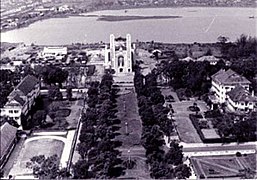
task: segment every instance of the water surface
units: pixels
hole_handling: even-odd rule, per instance
[[[86,15],[120,15],[149,16],[182,16],[182,18],[166,19],[150,19],[114,22],[98,21],[96,17],[80,17],[58,18],[48,19],[34,23],[27,27],[6,32],[1,33],[1,42],[24,42],[28,44],[34,43],[39,44],[57,45],[68,44],[79,42],[85,43],[100,42],[100,41],[107,42],[109,41],[109,35],[112,33],[116,35],[124,35],[127,33],[131,33],[133,42],[137,39],[141,41],[150,41],[152,40],[162,42],[181,43],[204,42],[217,42],[217,37],[221,35],[229,37],[232,42],[243,33],[247,35],[256,36],[257,18],[248,18],[251,16],[257,16],[257,9],[253,8],[221,8],[191,7],[189,8],[157,8],[135,9],[129,9],[125,14],[125,10],[110,10],[87,13]]]

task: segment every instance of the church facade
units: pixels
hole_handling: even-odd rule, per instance
[[[131,39],[131,35],[127,34],[125,38],[123,37],[118,37],[116,38],[112,33],[110,36],[110,45],[105,47],[105,69],[110,69],[114,70],[114,82],[117,84],[124,86],[131,86],[131,84],[133,84],[134,73],[132,70],[135,48],[136,47],[132,46]]]
[[[120,37],[115,38],[115,37],[112,33],[110,36],[110,45],[108,48],[106,45],[105,54],[105,66],[106,68],[110,68],[114,70],[116,75],[130,73],[132,73],[132,67],[134,51],[134,47],[132,47],[131,39],[131,35],[129,34],[126,35],[126,38]]]

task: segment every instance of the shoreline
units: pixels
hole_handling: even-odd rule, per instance
[[[32,21],[25,24],[20,25],[19,27],[15,27],[7,29],[2,29],[1,28],[0,33],[3,33],[17,29],[28,27],[30,25],[37,22],[49,19],[60,18],[79,17],[102,17],[98,15],[86,15],[89,13],[101,11],[109,11],[107,10],[114,11],[118,10],[137,9],[146,9],[169,8],[175,8],[173,9],[180,8],[246,8],[253,9],[256,7],[248,6],[189,6],[152,6],[146,5],[148,6],[133,7],[135,6],[121,7],[113,7],[108,9],[102,8],[103,9],[100,8],[96,10],[94,9],[92,9],[87,12],[72,14],[67,14],[53,15],[51,18],[50,16],[39,18],[40,19],[30,20]],[[106,21],[110,22],[119,21],[126,21],[121,18],[117,18],[121,20],[114,20],[114,18],[102,18],[104,19],[100,19],[100,21]],[[132,18],[128,20],[143,20],[143,17],[142,19],[139,17],[135,19]],[[158,17],[155,19],[166,19],[159,16],[155,16]],[[173,18],[182,18],[179,16],[175,16]],[[172,16],[170,17],[171,19],[172,17]],[[168,18],[168,17],[166,18],[167,20]],[[145,17],[147,16],[142,16]],[[155,18],[150,18],[153,19]]]

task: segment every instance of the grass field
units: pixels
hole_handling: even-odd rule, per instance
[[[10,174],[15,175],[19,175],[28,174],[32,173],[32,170],[27,168],[26,167],[26,162],[29,162],[30,160],[33,156],[44,155],[47,157],[52,155],[57,154],[59,158],[60,157],[61,157],[64,146],[64,143],[60,141],[51,139],[42,139],[38,140],[35,140],[27,143],[23,145],[23,147],[18,157],[15,162],[16,162],[11,170]]]
[[[123,144],[121,148],[119,148],[122,153],[122,157],[126,159],[130,158],[136,162],[136,166],[132,169],[126,169],[126,174],[120,178],[127,179],[138,179],[136,178],[144,179],[148,179],[150,178],[148,168],[145,161],[146,160],[145,155],[145,149],[142,147],[140,142],[142,130],[141,120],[139,115],[138,112],[138,107],[137,102],[136,95],[134,91],[129,92],[131,93],[127,93],[122,95],[117,99],[118,111],[117,115],[118,117],[121,121],[121,125],[120,131],[119,129],[121,135],[117,137],[118,140],[122,141]],[[126,134],[126,127],[125,123],[127,122],[128,124],[127,128],[128,134]],[[130,150],[130,152],[127,151]]]
[[[236,177],[240,177],[244,175],[244,174],[243,170],[246,169],[250,170],[251,174],[250,176],[256,175],[256,155],[254,154],[250,154],[248,155],[239,157],[233,156],[227,156],[207,157],[192,157],[191,160],[193,166],[196,173],[198,177],[213,178],[220,178],[225,177],[223,178]]]
[[[123,142],[123,147],[131,147],[136,145],[140,145],[140,141],[142,129],[142,127],[139,114],[138,115],[137,101],[136,97],[135,92],[131,91],[130,93],[121,95],[120,96],[117,100],[118,107],[118,111],[117,115],[118,117],[121,121],[121,127],[120,132],[121,134],[117,139]],[[126,121],[127,123],[127,130],[128,134],[126,134]]]

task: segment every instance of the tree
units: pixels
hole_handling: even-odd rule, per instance
[[[77,179],[89,179],[93,177],[93,173],[89,171],[89,163],[85,160],[80,160],[73,166],[74,172],[74,178]]]
[[[62,100],[63,98],[62,93],[61,93],[59,88],[55,86],[50,86],[52,87],[49,87],[48,91],[48,95],[49,99],[53,101],[54,100]]]
[[[59,175],[59,158],[56,154],[46,158],[44,155],[35,156],[30,159],[30,162],[27,162],[26,168],[32,168],[33,170],[33,175],[39,178],[40,179],[54,179],[58,177]]]
[[[42,125],[45,121],[46,117],[46,113],[45,110],[40,110],[36,111],[36,112],[33,116],[33,126]]]
[[[59,84],[59,87],[62,87],[62,83],[67,80],[69,74],[67,73],[69,72],[58,67],[51,65],[49,66],[45,66],[42,72],[42,76],[45,83],[49,84],[49,85],[57,83]]]
[[[170,142],[170,146],[169,150],[165,156],[166,161],[168,164],[177,165],[182,164],[183,155],[182,146],[178,146],[180,145],[175,141],[174,140]]]
[[[191,176],[191,171],[190,167],[189,167],[185,164],[182,164],[178,165],[176,168],[175,166],[174,172],[174,176],[179,179],[183,179],[188,178]]]
[[[72,99],[72,87],[71,86],[67,86],[66,92],[67,94],[67,98],[70,102]]]
[[[220,36],[217,38],[218,42],[219,42],[223,44],[226,43],[229,39],[229,38],[224,36]]]

